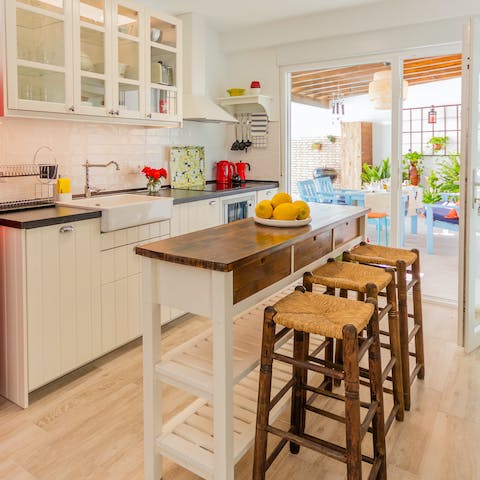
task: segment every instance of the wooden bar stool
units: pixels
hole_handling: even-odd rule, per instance
[[[380,356],[378,313],[375,299],[367,299],[367,303],[305,291],[303,287],[298,286],[296,290],[265,310],[262,343],[253,473],[252,480],[264,480],[267,469],[289,441],[291,453],[297,454],[301,446],[309,448],[347,464],[347,480],[362,480],[362,460],[372,464],[370,479],[386,479],[386,460],[383,403]],[[346,447],[328,441],[306,433],[306,410],[340,422],[345,426]],[[309,337],[310,333],[343,340],[344,344],[342,366],[309,355]],[[284,431],[269,424],[269,412],[292,388],[291,425],[290,430]],[[307,370],[345,381],[345,396],[308,384]],[[271,399],[272,371],[273,360],[293,365],[293,376],[275,396]],[[345,402],[345,417],[316,407],[307,402],[306,391]],[[368,350],[370,386],[370,402],[361,402],[359,397],[360,383],[359,362]],[[292,357],[274,352],[275,343],[292,329],[294,330],[294,344]],[[373,434],[373,457],[362,456],[361,441],[370,428]],[[267,459],[267,433],[281,438]],[[367,408],[367,413],[361,422],[360,408]],[[367,327],[367,336],[361,339],[357,336]],[[285,327],[276,333],[277,324]]]
[[[389,333],[389,344],[380,344],[390,350],[390,360],[382,371],[382,386],[388,378],[392,381],[393,390],[384,387],[384,392],[392,393],[394,399],[393,406],[386,420],[385,429],[387,433],[395,417],[399,422],[404,420],[403,392],[399,324],[396,298],[395,273],[393,269],[384,270],[374,267],[329,259],[326,264],[311,272],[306,272],[303,277],[303,284],[307,291],[312,292],[314,283],[327,287],[327,293],[335,295],[336,289],[340,289],[340,295],[346,297],[349,291],[357,292],[358,300],[362,299],[365,295],[369,298],[373,298],[378,302],[378,294],[383,292],[388,303],[382,308],[378,307],[379,322],[388,314],[389,331],[383,333]],[[337,341],[336,362],[341,362],[341,341]],[[368,371],[361,369],[361,376],[368,378]]]
[[[411,402],[411,385],[416,378],[423,379],[425,374],[422,307],[419,251],[415,249],[409,250],[373,245],[363,242],[349,252],[344,252],[343,260],[378,266],[389,266],[394,268],[396,272],[396,280],[398,299],[398,305],[400,325],[400,339],[404,401],[405,410],[410,410]],[[413,289],[413,313],[409,313],[407,299],[409,289]],[[415,365],[411,372],[410,365],[410,357],[415,358]],[[409,330],[408,318],[413,318],[413,328]],[[410,343],[415,340],[415,350],[410,352]],[[407,274],[411,274],[411,279],[407,284]]]

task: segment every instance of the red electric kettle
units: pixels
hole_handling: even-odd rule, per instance
[[[248,171],[252,170],[251,169],[251,167],[249,163],[240,161],[235,164],[236,166],[236,170],[242,182],[245,182],[246,180],[246,169],[248,166]]]
[[[232,178],[236,171],[235,169],[235,165],[231,162],[224,160],[222,160],[216,163],[216,182],[220,184],[227,184],[232,182]]]

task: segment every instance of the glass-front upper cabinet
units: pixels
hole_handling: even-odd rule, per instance
[[[75,82],[75,101],[72,111],[85,114],[96,115],[107,115],[108,106],[112,104],[111,92],[108,88],[108,77],[110,73],[110,66],[107,59],[111,57],[109,39],[110,22],[106,2],[107,0],[77,0],[74,4],[74,53],[73,57]]]
[[[17,109],[66,113],[73,100],[71,53],[71,17],[68,4],[63,0],[9,0],[6,5],[7,51],[8,73],[8,107]]]
[[[144,56],[140,53],[144,51],[144,13],[133,3],[122,1],[115,2],[113,22],[114,35],[113,76],[113,116],[140,118],[144,116],[145,106],[145,92],[144,71],[145,67]]]
[[[181,59],[180,55],[181,47],[181,25],[178,20],[173,17],[158,17],[149,12],[146,23],[148,28],[146,41],[149,52],[149,61],[147,65],[147,83],[148,87],[147,98],[147,117],[156,119],[171,120],[177,119],[181,111],[180,98],[178,94],[181,90],[180,77]]]

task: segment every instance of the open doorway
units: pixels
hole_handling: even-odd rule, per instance
[[[363,204],[371,208],[372,214],[368,221],[367,237],[371,243],[393,245],[390,233],[392,212],[390,187],[392,182],[390,164],[392,147],[391,82],[391,69],[387,61],[359,65],[291,72],[290,138],[289,189],[294,196],[303,197],[302,184],[314,181],[318,201],[330,203]],[[453,303],[457,302],[458,251],[458,219],[445,218],[446,228],[436,221],[430,226],[431,207],[423,203],[430,200],[440,175],[446,175],[440,198],[445,202],[446,215],[454,217],[458,198],[458,183],[461,128],[461,54],[415,58],[408,58],[403,61],[403,123],[397,134],[402,148],[403,172],[396,182],[401,187],[401,199],[398,215],[401,227],[400,244],[405,248],[417,248],[421,251],[423,276],[422,287],[425,296]],[[319,192],[322,188],[316,178],[330,176],[331,194]],[[410,164],[416,153],[421,156],[416,175]],[[435,142],[442,138],[448,140],[439,147]]]
[[[373,243],[388,245],[390,228],[390,203],[391,114],[391,88],[387,99],[381,87],[386,82],[391,81],[391,67],[387,61],[336,68],[295,72],[291,74],[291,119],[290,192],[305,199],[304,189],[313,183],[317,195],[315,201],[369,206],[372,212],[368,221],[367,239]]]

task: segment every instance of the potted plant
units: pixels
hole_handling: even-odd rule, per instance
[[[326,137],[332,144],[335,143],[336,139],[337,138],[333,135],[327,135]]]
[[[388,156],[377,166],[369,165],[365,163],[363,164],[361,177],[363,184],[370,184],[382,180],[390,178],[390,160]]]
[[[419,184],[420,176],[423,170],[423,154],[415,151],[410,151],[404,155],[404,168],[408,173],[408,178],[410,181],[411,185],[416,186]]]
[[[311,148],[313,150],[321,150],[322,146],[322,143],[319,141],[317,141],[312,143]]]
[[[432,137],[427,143],[428,145],[432,145],[434,153],[441,150],[444,149],[449,139],[449,137],[445,136],[443,137]]]

